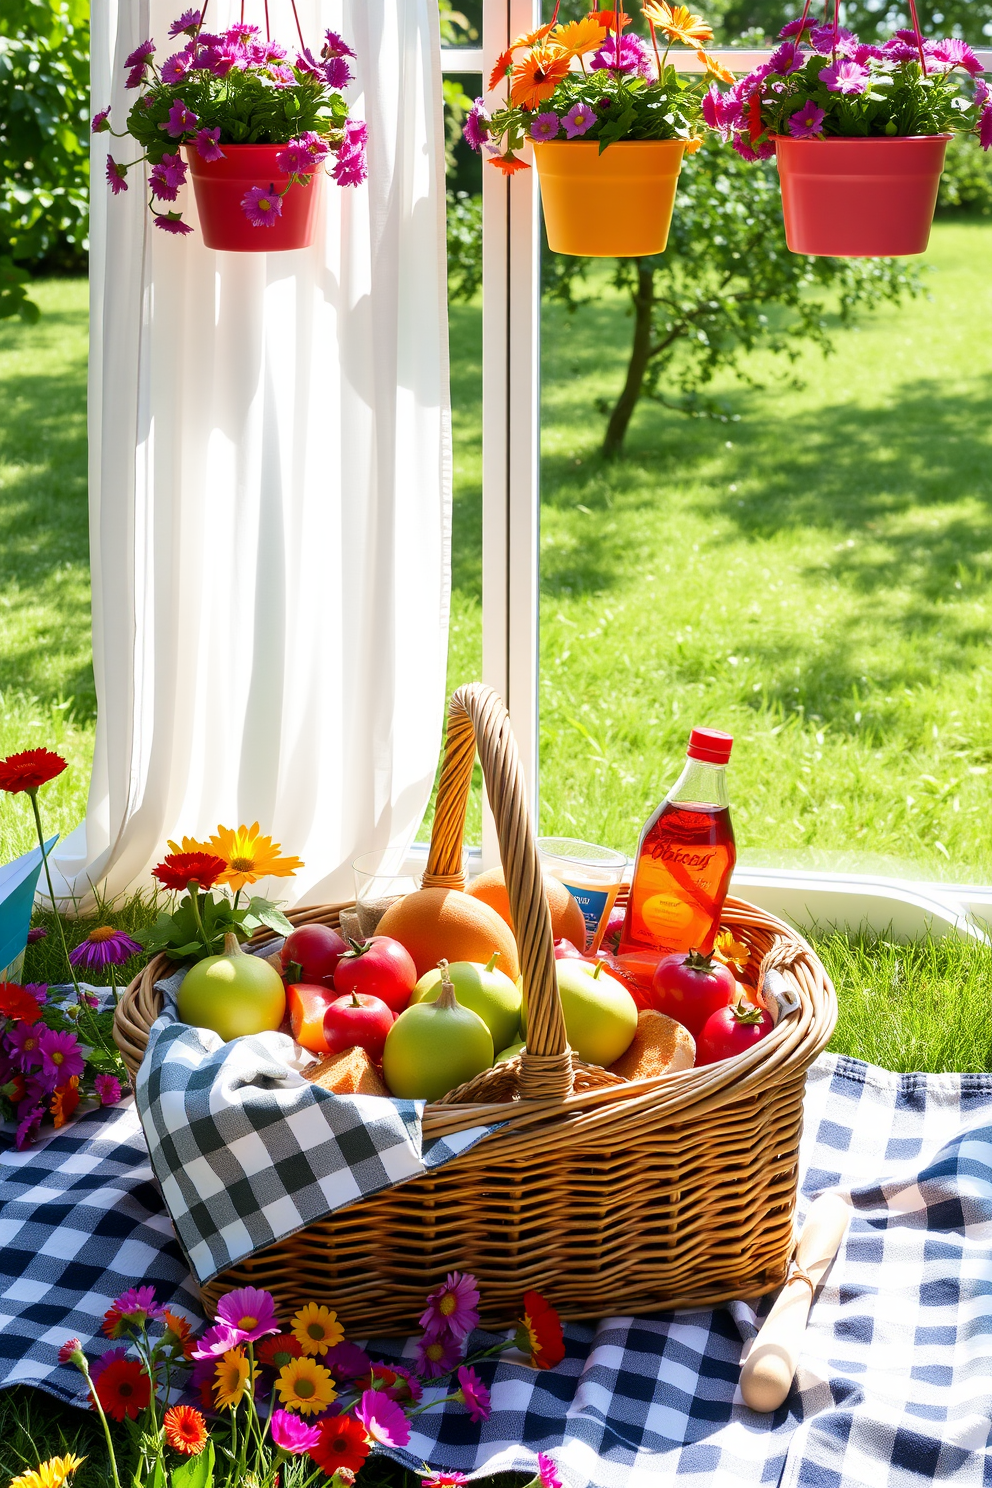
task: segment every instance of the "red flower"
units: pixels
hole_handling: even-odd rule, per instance
[[[522,1325],[517,1334],[516,1343],[524,1352],[530,1352],[532,1367],[548,1369],[555,1367],[564,1357],[565,1352],[561,1322],[556,1310],[537,1291],[529,1291],[524,1294],[524,1314]]]
[[[63,772],[67,767],[67,763],[62,757],[46,749],[40,748],[12,754],[0,761],[0,789],[10,793],[33,792]]]
[[[199,852],[169,854],[151,872],[167,889],[180,891],[187,889],[193,881],[202,889],[209,889],[228,866],[224,860],[212,854]]]
[[[207,1438],[206,1424],[203,1415],[192,1407],[181,1405],[175,1405],[166,1410],[163,1420],[163,1425],[167,1441],[174,1450],[185,1456],[197,1456],[203,1451]]]
[[[302,1349],[296,1337],[289,1332],[274,1336],[270,1336],[258,1342],[256,1346],[256,1355],[260,1362],[280,1371],[292,1359],[302,1357]]]
[[[40,1003],[20,985],[12,983],[0,983],[0,1013],[13,1020],[29,1024],[37,1022],[41,1013]]]
[[[82,1346],[79,1338],[70,1338],[61,1345],[58,1352],[58,1359],[61,1364],[65,1364],[73,1362],[73,1355],[82,1351]]]
[[[352,1415],[326,1417],[317,1424],[321,1440],[309,1453],[310,1457],[329,1477],[342,1468],[358,1473],[369,1453],[370,1444],[364,1427]]]
[[[126,1417],[134,1420],[148,1406],[150,1398],[150,1380],[138,1360],[115,1359],[99,1376],[94,1382],[95,1393],[105,1413],[120,1423]]]

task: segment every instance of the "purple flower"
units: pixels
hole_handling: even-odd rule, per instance
[[[863,67],[867,66],[869,60],[881,61],[885,58],[881,48],[872,44],[859,44],[849,55],[856,64]]]
[[[391,1364],[389,1369],[400,1378],[387,1388],[386,1392],[393,1400],[404,1401],[408,1400],[415,1404],[420,1402],[423,1392],[422,1384],[414,1373],[397,1364]]]
[[[282,198],[273,190],[256,186],[249,189],[241,199],[241,208],[250,223],[256,227],[265,227],[273,225],[282,212]]]
[[[336,31],[328,29],[325,33],[325,41],[321,52],[324,58],[347,56],[355,58],[356,54]]]
[[[27,943],[32,944],[47,938],[48,932],[46,928],[41,926],[37,926],[30,929],[27,936]]]
[[[323,75],[329,87],[338,90],[344,90],[353,80],[354,75],[345,58],[341,56],[331,56],[323,66]]]
[[[935,42],[928,49],[929,54],[937,60],[947,63],[949,68],[960,67],[970,75],[976,76],[984,70],[981,63],[970,46],[958,38],[949,38]]]
[[[225,40],[236,45],[245,45],[261,34],[258,25],[241,22],[230,26],[225,34]]]
[[[620,46],[619,61],[617,57],[616,39],[612,35],[593,55],[591,61],[594,70],[606,69],[623,74],[633,74],[649,80],[653,80],[654,75],[649,48],[642,38],[634,34],[624,35]]]
[[[783,76],[787,76],[803,67],[805,60],[797,45],[790,41],[786,41],[776,50],[768,60],[768,66],[771,72]]]
[[[47,984],[24,983],[23,990],[30,993],[40,1005],[44,1005],[47,1001]]]
[[[106,177],[114,196],[128,189],[126,178],[127,167],[124,163],[115,162],[112,157],[108,156],[106,167]]]
[[[808,101],[805,105],[791,115],[788,121],[788,131],[795,139],[810,139],[820,134],[825,116],[825,111],[815,105],[812,101]]]
[[[992,147],[992,103],[988,103],[985,107],[980,117],[979,124],[979,138],[982,149],[987,151]]]
[[[133,1322],[139,1326],[148,1320],[155,1320],[161,1317],[166,1310],[164,1306],[157,1304],[154,1287],[145,1285],[129,1289],[113,1301],[113,1309],[123,1318]]]
[[[166,214],[154,213],[154,222],[156,227],[168,233],[175,235],[187,235],[192,233],[192,228],[184,222],[180,213],[170,212]]]
[[[197,151],[201,158],[208,162],[212,162],[226,157],[219,145],[220,126],[211,129],[203,127],[198,130],[195,137],[195,143]]]
[[[99,1005],[99,997],[94,993],[80,990],[77,1000],[80,1005],[93,1009],[96,1009]]]
[[[975,107],[981,109],[989,100],[991,94],[989,87],[983,79],[979,78],[975,84],[973,102]],[[29,943],[34,932],[29,932]]]
[[[125,68],[144,67],[147,62],[154,56],[155,46],[151,39],[146,39],[127,56],[123,64]]]
[[[217,46],[208,47],[200,54],[199,63],[201,67],[211,72],[219,78],[225,78],[232,69],[244,70],[245,58],[238,49],[225,42]]]
[[[95,114],[91,122],[91,133],[96,134],[102,132],[109,131],[111,127],[108,122],[111,109],[109,107]],[[31,943],[31,937],[34,932],[29,931],[28,939],[28,943]],[[35,935],[36,939],[41,937]],[[48,933],[43,931],[42,934]]]
[[[844,59],[830,64],[821,70],[819,77],[828,90],[845,95],[857,95],[863,93],[870,79],[870,75],[867,69],[848,59]]]
[[[222,1297],[218,1303],[216,1317],[218,1324],[223,1323],[237,1331],[240,1342],[254,1341],[266,1335],[279,1332],[279,1325],[276,1319],[274,1299],[269,1292],[249,1286],[232,1291]]]
[[[95,1383],[106,1369],[112,1364],[126,1359],[127,1351],[125,1347],[118,1347],[107,1350],[91,1362],[89,1366],[91,1380]]]
[[[591,106],[581,103],[576,103],[566,114],[561,121],[566,137],[570,139],[583,136],[596,121],[595,111]]]
[[[385,1446],[397,1448],[406,1446],[410,1439],[410,1428],[402,1408],[382,1392],[368,1389],[362,1395],[353,1413],[364,1427],[369,1437]]]
[[[238,1331],[227,1323],[220,1322],[204,1332],[192,1353],[192,1359],[199,1361],[216,1359],[235,1348],[241,1340]]]
[[[702,98],[702,112],[705,122],[710,128],[718,130],[726,143],[734,129],[741,125],[743,118],[743,104],[733,88],[724,95],[713,85]]]
[[[561,126],[558,116],[554,111],[550,110],[534,115],[529,128],[529,134],[532,139],[539,142],[547,141],[552,139],[559,134]]]
[[[318,162],[306,139],[298,138],[289,142],[276,157],[276,163],[280,169],[292,174],[311,174]]]
[[[199,121],[197,115],[180,99],[175,99],[170,109],[166,126],[166,131],[172,138],[177,138],[194,130]]]
[[[181,34],[194,35],[200,27],[201,13],[198,9],[189,9],[171,24],[168,33],[171,39]]]
[[[835,32],[833,24],[827,24],[813,27],[809,41],[814,51],[821,54],[831,54],[835,49],[840,50],[843,44],[850,42],[857,44],[857,39],[852,32],[842,27]]]
[[[485,107],[483,97],[477,97],[474,102],[464,122],[463,129],[463,137],[472,149],[479,152],[485,142],[487,135],[487,127],[490,122],[490,116]]]
[[[347,1340],[343,1340],[325,1352],[322,1358],[323,1365],[334,1373],[338,1380],[355,1379],[369,1373],[372,1363],[370,1356],[362,1349]]]
[[[193,54],[188,48],[170,56],[162,66],[161,73],[163,82],[170,85],[178,84],[186,77],[193,65]]]
[[[797,38],[806,32],[811,30],[815,23],[808,17],[804,20],[799,18],[786,24],[778,34],[780,39]]]
[[[541,1488],[562,1488],[562,1483],[553,1459],[547,1454],[539,1453],[537,1457],[538,1477]]]
[[[162,160],[154,165],[149,172],[149,185],[152,195],[160,200],[175,201],[179,187],[185,183],[186,175],[185,165],[178,153],[174,155],[165,155]]]
[[[459,1364],[462,1357],[462,1347],[448,1335],[440,1335],[434,1338],[424,1337],[418,1340],[415,1367],[418,1375],[431,1379],[446,1375]]]
[[[888,40],[882,48],[883,56],[885,60],[898,63],[908,61],[919,60],[919,51],[914,40],[912,44],[894,36]]]
[[[363,121],[349,120],[344,127],[345,137],[337,152],[337,160],[331,174],[336,182],[343,186],[359,185],[367,179],[367,166],[366,151],[367,127]]]
[[[293,1455],[298,1456],[308,1452],[319,1444],[322,1436],[318,1425],[310,1426],[286,1410],[277,1409],[272,1412],[270,1419],[271,1436],[276,1446]]]
[[[479,1314],[477,1308],[479,1293],[474,1276],[457,1272],[448,1273],[445,1283],[428,1294],[426,1308],[419,1321],[428,1339],[448,1336],[461,1344],[479,1324]]]
[[[462,1366],[457,1372],[459,1387],[456,1397],[464,1404],[473,1423],[477,1423],[487,1420],[491,1413],[491,1403],[490,1392],[470,1366]]]
[[[277,87],[290,87],[296,84],[296,77],[291,68],[287,64],[273,63],[267,66],[265,70],[267,75]]]
[[[17,1150],[23,1150],[33,1143],[44,1114],[44,1108],[39,1105],[29,1110],[19,1123],[16,1130],[15,1143]]]
[[[43,1029],[36,1024],[30,1025],[21,1023],[11,1028],[6,1035],[10,1052],[17,1067],[23,1072],[39,1067],[42,1062],[40,1042]]]
[[[122,1088],[117,1078],[110,1074],[98,1074],[94,1080],[94,1088],[102,1106],[109,1106],[118,1104],[122,1098]]]
[[[74,1076],[81,1077],[85,1068],[85,1061],[76,1034],[46,1029],[41,1036],[40,1043],[43,1071],[48,1076],[57,1075],[59,1084],[65,1083]]]
[[[143,948],[125,933],[103,925],[91,931],[84,941],[70,952],[69,961],[75,967],[81,966],[87,969],[99,969],[109,965],[121,964],[140,952]]]
[[[314,77],[323,75],[321,70],[309,49],[303,48],[297,55],[294,65],[297,72]]]

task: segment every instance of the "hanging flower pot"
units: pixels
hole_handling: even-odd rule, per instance
[[[846,139],[836,138],[803,140],[773,136],[780,179],[786,239],[790,251],[805,255],[849,257],[894,257],[921,254],[926,251],[949,134],[926,136]]]
[[[601,153],[597,142],[575,140],[534,144],[549,246],[553,251],[570,255],[618,258],[662,253],[667,244],[685,141],[624,141],[610,145]]]
[[[286,150],[283,145],[257,144],[253,145],[225,145],[223,158],[208,161],[201,158],[195,148],[186,147],[203,241],[208,248],[239,252],[284,251],[308,247],[312,243],[323,195],[324,173],[320,168],[301,180],[278,166],[275,159]]]

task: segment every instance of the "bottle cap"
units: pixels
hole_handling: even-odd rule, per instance
[[[719,730],[704,728],[692,728],[687,753],[688,757],[719,765],[726,765],[730,757],[733,741],[733,736]]]

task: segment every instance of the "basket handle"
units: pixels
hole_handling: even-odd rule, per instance
[[[481,683],[458,688],[450,700],[445,753],[437,794],[428,865],[421,886],[463,889],[462,848],[466,810],[477,747],[489,800],[494,815],[527,1001],[527,1046],[521,1057],[519,1091],[522,1098],[564,1099],[572,1092],[572,1063],[556,981],[552,926],[543,884],[542,869],[528,811],[525,782],[507,710],[496,692]]]

